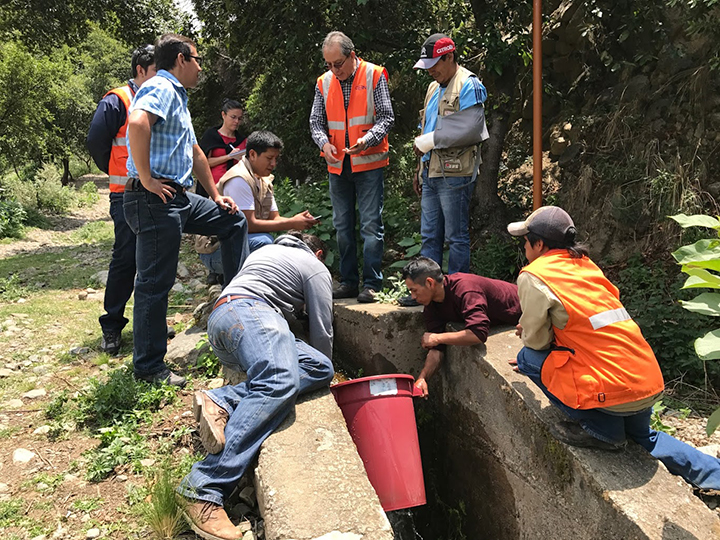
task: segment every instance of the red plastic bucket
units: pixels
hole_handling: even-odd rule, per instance
[[[413,404],[413,377],[409,375],[391,374],[356,379],[332,386],[331,390],[345,418],[349,431],[363,461],[370,481],[378,495],[384,511],[390,511],[418,506],[426,503],[425,488]]]

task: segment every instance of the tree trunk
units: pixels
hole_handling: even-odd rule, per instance
[[[61,180],[61,184],[66,187],[70,182],[74,180],[70,172],[69,165],[69,158],[65,157],[62,160],[63,170],[63,174]]]
[[[471,231],[476,235],[482,231],[498,232],[505,229],[507,221],[507,208],[498,195],[498,182],[504,142],[512,122],[512,108],[515,103],[516,71],[508,67],[501,76],[495,78],[491,87],[493,91],[489,100],[503,105],[491,108],[491,122],[488,129],[490,137],[483,145],[483,164],[481,165],[471,204]]]

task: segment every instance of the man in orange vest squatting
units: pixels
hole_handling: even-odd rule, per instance
[[[310,119],[311,136],[321,150],[328,166],[330,195],[333,208],[333,219],[340,258],[341,284],[333,293],[333,298],[348,298],[356,296],[359,302],[375,302],[375,292],[382,289],[381,265],[384,243],[384,229],[382,217],[384,185],[383,170],[388,164],[389,145],[387,135],[395,122],[389,92],[387,70],[356,57],[352,40],[342,32],[334,31],[326,36],[322,49],[327,72],[318,78]],[[356,219],[355,208],[357,202],[361,234],[363,241],[363,290],[358,294],[359,278],[355,229]]]
[[[508,224],[509,234],[526,237],[524,247],[529,264],[523,268],[517,280],[522,313],[517,331],[524,345],[517,357],[517,371],[529,377],[568,418],[549,427],[559,440],[571,445],[621,451],[629,438],[639,444],[665,465],[669,471],[699,488],[720,489],[720,461],[663,432],[657,432],[650,427],[652,408],[663,392],[664,382],[657,360],[637,325],[620,302],[618,290],[589,258],[586,247],[576,243],[576,229],[570,216],[559,207],[539,208],[524,221]]]
[[[491,324],[517,324],[521,312],[516,284],[466,273],[460,273],[444,276],[440,267],[434,260],[421,256],[412,260],[403,268],[402,275],[413,299],[424,306],[423,316],[427,330],[421,338],[421,346],[428,350],[424,366],[415,383],[425,398],[428,394],[427,381],[440,366],[447,345],[473,345],[486,342]],[[462,323],[466,326],[461,330],[449,332],[444,330],[448,322]]]
[[[99,169],[109,175],[110,199],[110,212],[114,225],[114,242],[104,298],[105,313],[99,319],[102,330],[101,350],[111,355],[118,354],[121,343],[121,333],[128,321],[124,316],[125,306],[133,291],[136,268],[135,256],[136,236],[126,223],[123,208],[123,196],[127,179],[126,163],[128,155],[126,142],[127,120],[131,101],[142,84],[155,75],[154,45],[145,45],[133,51],[131,63],[133,77],[126,85],[110,90],[99,103],[90,126],[86,143],[89,152]]]

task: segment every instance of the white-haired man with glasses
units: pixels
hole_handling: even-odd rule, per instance
[[[364,61],[355,54],[353,41],[341,31],[329,32],[324,41],[322,50],[327,72],[318,77],[310,119],[311,136],[321,150],[328,166],[330,195],[333,208],[333,224],[335,228],[340,258],[341,284],[333,293],[333,298],[348,298],[357,296],[358,302],[375,302],[375,293],[382,288],[381,266],[384,244],[384,229],[382,218],[384,187],[383,171],[388,162],[388,133],[395,122],[389,92],[387,71],[382,67]],[[363,290],[358,294],[360,282],[355,233],[357,205],[363,242]]]

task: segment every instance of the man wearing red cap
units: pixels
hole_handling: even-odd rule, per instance
[[[428,87],[421,116],[421,136],[416,138],[413,150],[420,159],[413,185],[416,192],[421,198],[421,215],[422,255],[442,265],[444,242],[448,243],[449,251],[448,273],[469,272],[470,261],[469,220],[469,206],[480,161],[480,142],[488,138],[483,105],[487,97],[486,89],[475,74],[457,64],[456,48],[453,40],[443,34],[433,34],[423,43],[420,59],[413,68],[427,70],[434,80]]]

